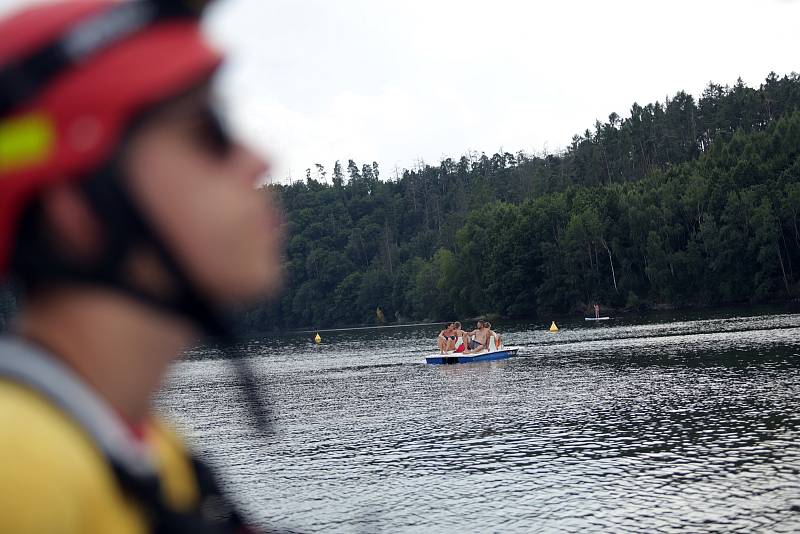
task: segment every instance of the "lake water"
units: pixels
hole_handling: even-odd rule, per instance
[[[707,317],[671,315],[617,319],[602,323],[566,322],[558,334],[547,333],[548,324],[494,324],[508,344],[522,347],[518,357],[503,361],[443,366],[425,365],[423,356],[433,352],[437,326],[324,333],[320,347],[306,334],[252,340],[246,344],[260,383],[274,401],[275,432],[263,439],[246,424],[237,384],[228,365],[211,349],[197,349],[176,366],[157,403],[219,469],[226,486],[258,523],[302,532],[605,532],[740,531],[793,532],[800,531],[800,314],[743,316],[741,310]]]

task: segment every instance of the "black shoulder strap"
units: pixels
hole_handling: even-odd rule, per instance
[[[255,532],[247,527],[239,514],[221,492],[217,483],[209,468],[197,459],[193,458],[193,467],[200,495],[200,501],[195,509],[190,512],[177,512],[166,506],[163,500],[160,480],[155,476],[144,477],[134,476],[123,467],[110,460],[110,463],[118,481],[123,489],[143,506],[151,523],[153,534],[190,533],[204,534],[245,533]]]

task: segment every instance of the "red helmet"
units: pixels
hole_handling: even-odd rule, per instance
[[[175,5],[165,11],[166,2],[115,2],[107,0],[82,0],[47,4],[25,9],[0,22],[0,277],[6,276],[18,220],[25,207],[36,195],[50,184],[80,179],[107,161],[121,140],[130,121],[146,108],[181,93],[211,76],[221,62],[221,55],[209,47],[202,37],[198,17],[175,16]]]

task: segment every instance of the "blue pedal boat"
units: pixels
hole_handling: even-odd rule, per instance
[[[506,359],[517,354],[519,349],[518,347],[504,347],[499,350],[482,352],[473,354],[454,353],[444,354],[437,354],[426,356],[426,364],[453,364],[468,363]]]

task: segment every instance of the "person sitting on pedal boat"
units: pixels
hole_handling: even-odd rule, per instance
[[[487,346],[488,350],[492,351],[499,350],[502,346],[502,341],[500,335],[495,332],[491,329],[491,323],[487,321],[484,322],[485,327],[488,331],[488,341]]]
[[[468,337],[469,341],[464,354],[474,354],[486,350],[487,338],[488,333],[483,320],[478,320],[476,324],[476,329],[469,333]]]
[[[448,351],[454,350],[455,337],[454,323],[448,323],[445,327],[439,334],[437,338],[438,347],[440,351],[440,354],[444,354]]]
[[[460,322],[456,321],[454,324],[454,334],[456,338],[454,341],[454,353],[463,353],[466,349],[465,337],[469,335],[464,331]]]

